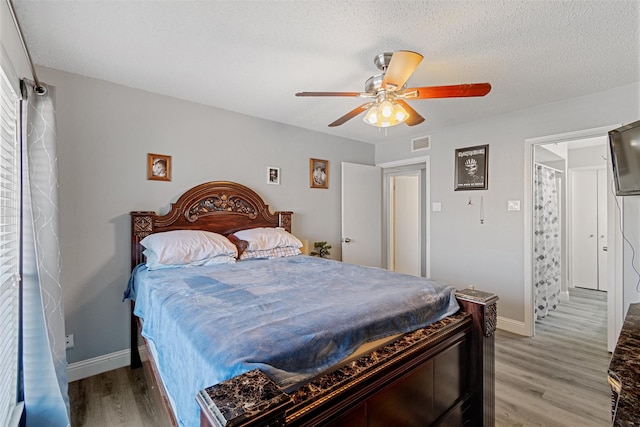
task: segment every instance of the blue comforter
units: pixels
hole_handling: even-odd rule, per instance
[[[294,256],[269,260],[251,260],[207,267],[177,268],[149,271],[143,263],[135,269],[124,296],[136,301],[134,313],[144,320],[142,335],[154,343],[157,353],[157,364],[173,403],[180,424],[184,426],[198,426],[198,409],[195,399],[196,391],[259,367],[282,387],[288,387],[317,375],[355,351],[363,343],[396,334],[415,330],[456,312],[459,308],[454,295],[454,288],[429,280],[372,268],[305,256]]]

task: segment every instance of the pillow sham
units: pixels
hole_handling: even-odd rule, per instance
[[[267,228],[262,227],[258,228],[246,229],[233,233],[237,238],[248,242],[247,251],[262,251],[277,248],[291,247],[300,249],[303,246],[300,240],[282,228]]]
[[[292,247],[285,247],[281,248],[274,248],[267,250],[249,251],[245,251],[239,256],[239,260],[256,259],[270,259],[284,257],[293,256],[301,254],[300,249]]]
[[[145,247],[148,265],[150,258],[153,266],[165,265],[169,266],[192,265],[204,265],[208,259],[210,263],[225,262],[225,258],[213,259],[217,257],[237,257],[237,248],[225,237],[216,233],[198,230],[176,230],[152,234],[142,239],[140,243]]]

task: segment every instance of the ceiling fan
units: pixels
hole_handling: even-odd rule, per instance
[[[403,123],[412,126],[422,123],[425,119],[404,100],[440,98],[485,96],[491,89],[491,85],[487,83],[463,84],[457,85],[407,88],[406,83],[424,57],[416,52],[401,50],[392,53],[388,52],[377,55],[374,59],[374,63],[382,72],[371,77],[365,82],[365,92],[298,92],[295,96],[354,97],[369,98],[371,101],[361,105],[328,125],[334,127],[341,125],[363,112],[367,112],[363,119],[368,124],[379,127],[388,127]]]

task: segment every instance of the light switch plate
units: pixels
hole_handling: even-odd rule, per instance
[[[520,202],[519,200],[515,200],[515,201],[510,200],[509,202],[508,200],[508,211],[520,211]]]
[[[439,202],[433,202],[432,205],[432,211],[435,212],[440,212],[441,210],[441,203]]]

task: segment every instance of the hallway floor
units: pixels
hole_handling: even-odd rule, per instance
[[[607,350],[607,293],[576,288],[570,290],[570,300],[559,305],[558,309],[536,323],[536,337],[527,338],[498,330],[496,337],[496,426],[565,426],[598,427],[610,425],[610,389],[607,382],[607,371],[611,355]]]

